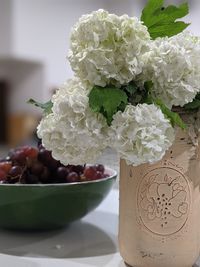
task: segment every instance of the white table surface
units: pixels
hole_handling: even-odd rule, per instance
[[[125,265],[118,252],[117,242],[118,220],[118,190],[112,190],[105,200],[98,208],[83,219],[79,221],[72,223],[68,228],[60,230],[44,232],[20,232],[0,230],[0,267],[57,267],[103,267],[124,267]]]
[[[126,267],[118,251],[117,239],[118,225],[118,190],[112,190],[102,204],[93,212],[80,221],[71,224],[67,229],[47,232],[34,232],[30,233],[24,232],[19,232],[0,230],[0,266],[3,267]],[[200,266],[196,263],[195,267]]]

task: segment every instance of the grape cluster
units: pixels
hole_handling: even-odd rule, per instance
[[[0,159],[0,183],[5,183],[12,184],[19,183],[26,184],[49,183],[69,183],[76,182],[89,181],[104,178],[110,176],[105,173],[104,165],[99,164],[90,166],[82,165],[67,165],[65,166],[58,161],[53,158],[51,152],[47,150],[39,143],[38,147],[24,146],[13,149],[9,152],[7,157]]]

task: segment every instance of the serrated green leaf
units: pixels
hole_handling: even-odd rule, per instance
[[[158,26],[149,29],[150,34],[153,39],[156,39],[158,37],[163,37],[167,36],[170,37],[175,35],[181,32],[189,26],[191,24],[187,24],[183,22],[177,21],[179,22],[175,22],[169,23],[165,25],[165,24]]]
[[[175,21],[178,19],[182,18],[188,14],[189,12],[188,4],[184,3],[177,7],[178,6],[171,5],[165,8],[163,7],[164,1],[165,0],[149,0],[147,4],[143,10],[142,13],[141,19],[147,27],[152,38],[155,39],[158,37],[163,37],[167,36],[169,37],[177,34],[181,32],[186,28],[190,25],[181,21]]]
[[[50,100],[44,103],[39,102],[34,100],[35,99],[29,99],[27,102],[27,103],[35,105],[35,106],[40,108],[43,109],[43,110],[45,114],[46,115],[52,113],[52,109],[53,105],[52,101]]]
[[[163,7],[161,7],[154,11],[154,12],[153,16],[149,17],[148,20],[148,28],[154,27],[157,25],[164,24],[162,23],[174,22],[176,19],[181,18],[187,15],[189,11],[187,2],[186,4],[185,2],[184,4],[182,4],[178,7],[171,5],[165,8]]]
[[[141,19],[147,27],[150,25],[150,19],[151,19],[150,17],[157,11],[162,8],[163,4],[164,4],[164,0],[149,0],[144,8],[142,12]]]
[[[108,125],[112,125],[111,124],[113,118],[113,115],[119,110],[125,111],[124,110],[128,102],[126,93],[120,89],[111,87],[104,87],[94,86],[89,95],[89,105],[91,109],[95,112],[99,112],[100,113],[106,118]]]
[[[169,5],[169,6],[163,9],[161,9],[161,13],[160,13],[163,17],[164,15],[163,19],[164,21],[165,16],[168,16],[168,20],[174,21],[175,20],[179,18],[183,18],[185,16],[189,13],[189,8],[188,3],[184,3],[182,4],[178,7],[173,5]],[[161,17],[157,17],[158,21],[160,18]]]
[[[156,99],[155,98],[154,103],[159,106],[164,115],[169,119],[173,127],[176,125],[180,127],[181,129],[185,129],[187,128],[185,124],[181,118],[178,113],[171,111],[160,99]]]

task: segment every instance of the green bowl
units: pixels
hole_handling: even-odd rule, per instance
[[[71,183],[61,184],[0,184],[0,227],[9,229],[28,230],[39,230],[54,229],[66,226],[69,223],[81,218],[98,206],[110,191],[116,179],[117,175],[116,171],[106,167],[106,171],[110,176],[107,178],[91,181]]]

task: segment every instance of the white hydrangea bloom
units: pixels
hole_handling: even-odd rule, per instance
[[[82,16],[77,24],[73,27],[71,35],[71,48],[69,52],[69,59],[72,68],[78,77],[95,85],[104,86],[109,83],[113,83],[122,85],[129,82],[142,72],[143,63],[141,55],[146,51],[148,42],[150,41],[150,37],[146,27],[135,17],[131,17],[124,15],[120,17],[103,10],[99,10],[87,15]]]
[[[152,163],[157,161],[161,159],[164,155],[166,150],[171,146],[174,139],[174,131],[169,121],[164,116],[160,109],[154,105],[141,104],[136,106],[128,105],[124,112],[118,111],[114,116],[109,134],[112,141],[111,142],[113,146],[119,153],[121,158],[126,160],[127,164],[131,164],[135,166],[146,162]]]
[[[54,158],[60,161],[64,164],[82,164],[95,162],[96,159],[108,145],[107,127],[106,121],[102,115],[94,113],[89,109],[88,102],[87,92],[84,88],[83,84],[74,80],[67,82],[60,90],[59,89],[53,99],[53,113],[50,114],[42,119],[37,130],[38,135],[46,149],[51,150]]]
[[[74,119],[74,114],[76,114],[76,120],[80,120],[81,118],[85,116],[84,114],[86,107],[88,104],[88,89],[85,84],[78,79],[77,78],[73,78],[66,81],[56,92],[52,97],[53,107],[52,109],[55,116],[59,118],[63,116],[63,117],[67,116],[71,119],[72,123]]]
[[[143,57],[146,66],[142,75],[144,81],[152,80],[154,84],[153,91],[155,95],[163,100],[166,105],[170,108],[173,106],[183,106],[193,100],[198,92],[200,92],[200,40],[191,35],[187,31],[170,38],[159,38],[151,42],[150,48],[150,52],[146,53]]]

